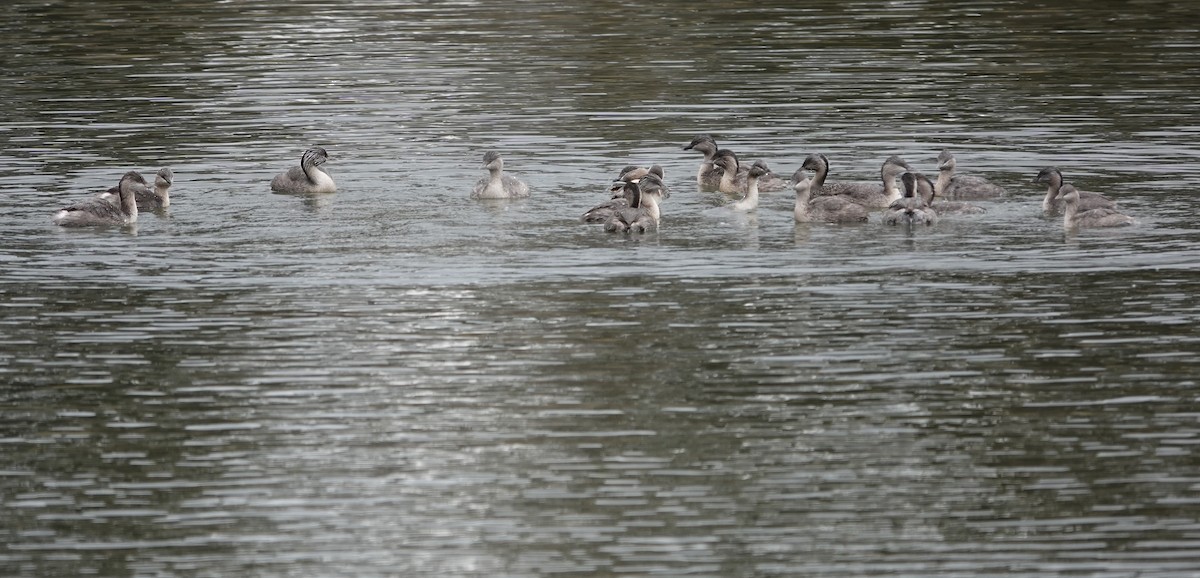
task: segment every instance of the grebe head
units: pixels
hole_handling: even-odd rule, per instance
[[[665,196],[666,192],[666,188],[662,180],[652,173],[650,173],[641,178],[636,184],[642,196],[649,195],[656,195],[661,198]]]
[[[137,171],[129,171],[123,175],[119,182],[118,189],[123,190],[130,189],[136,185],[140,185],[144,187],[148,186],[148,184],[144,177]]]
[[[625,165],[619,172],[618,180],[625,180],[627,176],[631,173],[640,169],[641,167],[634,165]]]
[[[882,175],[885,179],[890,176],[895,177],[911,170],[908,164],[898,156],[894,155],[885,160],[881,170]]]
[[[1053,187],[1057,182],[1061,187],[1062,181],[1062,176],[1061,171],[1056,167],[1051,166],[1041,169],[1032,182],[1045,184]]]
[[[1071,183],[1063,183],[1060,188],[1058,194],[1058,198],[1062,199],[1067,205],[1076,205],[1079,201],[1079,194],[1077,189]]]
[[[161,188],[169,188],[173,183],[173,171],[168,167],[162,167],[157,173],[155,179],[155,186]]]
[[[954,169],[956,165],[955,157],[947,150],[943,148],[938,157],[938,167],[939,171],[950,170]]]
[[[770,171],[767,164],[762,159],[754,162],[749,171],[749,176],[752,178],[759,178],[769,173]]]
[[[695,136],[689,144],[683,147],[683,150],[697,150],[708,154],[712,154],[716,152],[718,148],[714,139],[709,134],[700,134]]]
[[[303,154],[301,160],[301,166],[312,166],[314,167],[323,164],[330,159],[326,150],[321,147],[316,147],[306,150]]]
[[[803,169],[799,169],[792,175],[793,189],[798,195],[810,193],[811,179],[803,171]]]
[[[503,165],[503,162],[498,151],[490,150],[484,154],[481,167],[490,171],[502,169]]]
[[[737,157],[733,152],[726,149],[722,149],[718,151],[713,163],[716,167],[720,168],[727,173],[731,175],[736,175],[739,168],[739,163]]]
[[[808,155],[802,164],[801,168],[811,170],[815,172],[824,169],[828,169],[829,165],[828,159],[825,155],[818,153]]]

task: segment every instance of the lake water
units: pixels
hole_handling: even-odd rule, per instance
[[[1192,2],[838,2],[443,2],[17,2],[5,9],[0,138],[0,574],[7,576],[644,576],[1185,577],[1200,573],[1200,231],[1193,222],[1200,175],[1200,12]],[[789,193],[768,193],[749,219],[713,218],[704,212],[730,198],[696,187],[697,153],[681,150],[698,132],[788,175],[813,151],[830,156],[834,178],[873,179],[890,154],[931,175],[941,148],[956,153],[959,173],[986,176],[1010,192],[981,215],[947,217],[930,229],[855,226],[795,225]],[[113,185],[127,169],[150,174],[165,165],[176,173],[169,215],[143,214],[133,229],[65,230],[49,222],[54,210]],[[671,190],[659,232],[630,238],[577,222],[624,164],[662,164]],[[1139,224],[1120,230],[1064,231],[1061,219],[1042,217],[1035,173],[1054,164],[1082,188],[1110,193]],[[327,147],[339,192],[319,198],[272,194],[267,183],[311,146]],[[490,147],[534,190],[528,201],[478,202],[467,197]]]

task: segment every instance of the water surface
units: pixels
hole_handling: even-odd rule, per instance
[[[1191,3],[929,2],[789,3],[332,2],[14,3],[1,29],[6,59],[0,91],[0,231],[0,574],[18,576],[851,576],[1192,576],[1200,566],[1197,376],[1200,372],[1200,235],[1193,224],[1200,111],[1199,14]],[[961,172],[989,177],[1011,192],[980,216],[947,217],[928,230],[793,224],[788,194],[768,193],[751,219],[712,218],[705,211],[730,199],[695,186],[699,155],[680,149],[698,132],[788,175],[813,151],[830,156],[835,178],[872,179],[892,153],[932,175],[939,150],[952,149]],[[62,230],[49,223],[54,209],[109,187],[128,169],[149,173],[169,165],[177,175],[169,215],[143,214],[133,230]],[[660,232],[630,239],[578,223],[624,164],[662,164],[671,190]],[[1109,192],[1139,224],[1126,230],[1070,232],[1040,213],[1041,189],[1028,181],[1045,165],[1057,165],[1082,188]],[[328,148],[339,193],[318,198],[271,194],[267,183],[314,144]],[[529,200],[496,203],[468,199],[485,149],[496,148],[535,192]]]

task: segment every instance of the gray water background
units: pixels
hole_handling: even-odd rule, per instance
[[[1015,576],[1178,577],[1200,575],[1200,331],[1200,233],[1194,223],[1200,128],[1200,9],[1190,2],[928,1],[900,2],[98,2],[11,2],[1,23],[0,212],[0,576]],[[813,151],[830,156],[835,178],[872,179],[892,153],[931,175],[941,148],[955,152],[960,172],[988,177],[1011,192],[980,216],[948,217],[929,230],[793,224],[788,193],[769,193],[752,219],[715,219],[704,212],[729,197],[696,189],[697,154],[680,148],[698,132],[788,175]],[[133,230],[61,230],[48,220],[55,209],[112,186],[126,169],[151,174],[162,165],[176,172],[170,214],[143,214]],[[576,222],[624,164],[662,164],[671,190],[660,232],[631,239]],[[1028,182],[1045,165],[1057,165],[1082,188],[1110,193],[1139,224],[1126,230],[1069,232],[1040,213],[1041,188]],[[338,193],[317,198],[271,194],[267,183],[314,144],[328,148]],[[486,149],[495,148],[534,191],[530,200],[496,203],[468,199]]]

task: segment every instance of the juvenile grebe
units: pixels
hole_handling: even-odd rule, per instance
[[[745,196],[739,200],[716,208],[718,212],[730,211],[741,212],[755,211],[759,203],[759,179],[770,173],[769,169],[766,163],[760,160],[755,162],[747,172],[745,191]],[[718,156],[716,163],[719,167],[724,164],[732,168],[732,164],[737,162],[735,158]]]
[[[658,220],[652,215],[650,209],[643,201],[644,197],[641,188],[649,179],[644,177],[641,182],[625,182],[624,189],[628,191],[628,205],[616,211],[605,224],[606,231],[617,232],[642,233],[657,228]]]
[[[620,198],[624,196],[623,191],[623,183],[628,181],[637,182],[646,175],[653,175],[659,180],[660,184],[665,181],[665,172],[661,165],[655,164],[648,167],[642,167],[635,165],[628,165],[622,169],[610,190],[613,194],[613,198]],[[669,197],[669,191],[664,184],[662,192],[663,198]]]
[[[271,183],[272,190],[281,193],[301,194],[330,193],[336,192],[336,186],[330,175],[319,166],[329,160],[329,156],[324,148],[316,147],[307,150],[302,154],[300,166],[293,167],[275,177]]]
[[[607,223],[614,215],[630,206],[631,191],[626,185],[630,182],[639,184],[640,205],[644,207],[656,224],[660,221],[661,215],[660,206],[666,192],[666,188],[659,177],[653,173],[649,173],[636,180],[615,182],[613,188],[621,188],[621,195],[597,206],[586,212],[581,218],[582,222],[593,223]]]
[[[1111,208],[1101,207],[1088,210],[1081,210],[1079,191],[1069,183],[1063,183],[1060,188],[1059,194],[1064,204],[1064,225],[1065,229],[1084,228],[1115,227],[1134,225],[1134,219]]]
[[[726,149],[720,149],[716,154],[713,161],[715,167],[721,171],[721,176],[718,186],[718,190],[725,193],[740,193],[744,194],[748,192],[749,174],[751,168],[740,163],[737,156],[733,151]],[[758,187],[760,192],[772,192],[786,189],[789,183],[768,169],[766,173],[762,174],[758,177]]]
[[[949,214],[981,214],[986,212],[985,208],[962,201],[945,201],[938,198],[935,184],[922,173],[914,173],[916,180],[917,195],[921,197],[929,207],[933,209],[940,217]]]
[[[137,188],[136,195],[137,204],[140,211],[160,211],[168,209],[170,204],[169,190],[173,183],[173,171],[168,167],[162,167],[157,173],[155,179],[155,187],[153,191],[146,187]],[[104,199],[114,204],[120,204],[119,185],[109,189],[99,196]]]
[[[800,168],[793,175],[794,189],[796,193],[794,212],[794,221],[803,223],[814,222],[844,223],[853,222],[867,222],[869,212],[867,208],[843,196],[831,195],[811,196],[811,187],[812,181],[804,172],[805,168]]]
[[[923,198],[917,194],[916,185],[919,176],[911,172],[906,172],[901,177],[904,189],[903,197],[891,203],[885,212],[883,220],[884,224],[893,225],[901,224],[910,225],[931,225],[937,222],[937,213],[928,206]]]
[[[476,199],[503,199],[520,198],[529,196],[529,189],[527,185],[517,178],[503,172],[503,160],[497,151],[492,150],[485,153],[481,167],[489,171],[489,176],[480,179],[473,188],[470,197]]]
[[[1043,212],[1048,215],[1060,213],[1065,209],[1065,204],[1059,193],[1064,181],[1061,171],[1056,167],[1050,166],[1040,170],[1032,182],[1046,184],[1048,188],[1042,204]],[[1117,203],[1110,198],[1098,193],[1075,189],[1079,198],[1077,205],[1079,211],[1085,211],[1100,208],[1116,209]]]
[[[719,149],[714,139],[709,134],[701,134],[694,137],[688,145],[684,146],[682,150],[695,150],[701,152],[704,156],[697,173],[697,184],[703,188],[715,189],[719,187],[722,175],[721,171],[715,168],[714,163],[715,155]]]
[[[990,199],[1002,196],[1007,193],[1004,188],[992,183],[981,177],[964,175],[955,175],[956,160],[948,150],[942,150],[938,157],[938,163],[939,173],[935,189],[937,196],[944,200],[981,199]]]
[[[868,208],[885,208],[893,201],[903,196],[896,182],[896,177],[909,170],[909,166],[897,156],[887,158],[881,168],[881,182],[873,183],[862,181],[847,181],[826,183],[829,170],[829,160],[824,154],[816,153],[808,156],[801,167],[814,172],[811,187],[814,196],[829,195],[844,196]]]
[[[134,224],[137,220],[138,212],[136,196],[139,189],[147,190],[146,180],[137,171],[129,171],[123,175],[118,186],[119,203],[115,203],[98,196],[69,206],[59,210],[52,217],[52,221],[58,225],[68,227],[95,226],[121,226]]]

